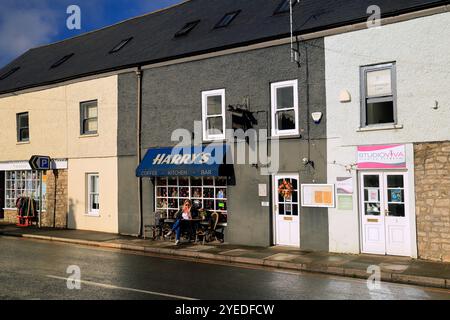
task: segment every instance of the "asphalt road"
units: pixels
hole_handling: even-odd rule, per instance
[[[196,262],[184,259],[172,259],[128,252],[14,238],[0,237],[0,299],[40,300],[69,299],[94,300],[103,299],[125,300],[132,299],[145,299],[156,300],[160,299],[243,300],[265,300],[356,299],[445,299],[450,300],[450,290],[445,290],[396,284],[382,283],[380,289],[369,290],[366,281],[362,280],[331,276],[293,272],[285,272],[277,270]],[[67,273],[69,266],[76,266],[81,272],[80,282],[69,282],[69,284],[80,284],[81,289],[68,290],[67,279],[74,273]]]

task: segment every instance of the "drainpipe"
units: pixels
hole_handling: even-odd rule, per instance
[[[136,71],[137,81],[137,112],[136,141],[136,146],[137,166],[141,165],[140,164],[141,158],[141,129],[142,125],[141,121],[142,111],[142,71],[139,66]],[[138,197],[138,206],[139,222],[138,237],[142,236],[143,232],[143,214],[142,191],[142,178],[138,177],[137,185]]]

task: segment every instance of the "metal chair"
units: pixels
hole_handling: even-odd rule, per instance
[[[143,236],[144,240],[148,237],[146,237],[147,232],[151,232],[151,239],[155,241],[155,240],[160,239],[163,237],[164,233],[164,219],[162,219],[162,216],[160,212],[155,212],[155,217],[154,224],[149,225],[145,225],[144,228]]]
[[[199,238],[203,238],[202,239],[203,246],[206,242],[211,242],[215,240],[218,240],[216,232],[217,227],[219,220],[220,215],[216,212],[213,212],[210,217],[209,220],[209,224],[207,228],[201,229],[197,231],[196,237],[196,241],[197,243]]]

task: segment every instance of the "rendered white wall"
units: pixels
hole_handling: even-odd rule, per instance
[[[450,140],[450,54],[450,12],[384,26],[379,28],[356,31],[325,38],[327,104],[328,163],[328,183],[336,183],[336,177],[349,175],[343,165],[356,163],[356,146],[361,145],[370,145],[399,143],[407,145],[407,157],[410,181],[411,202],[414,200],[413,152],[411,143],[417,142],[440,141]],[[397,129],[370,131],[358,131],[360,124],[360,66],[390,62],[394,61],[397,67],[397,100],[398,122],[403,128]],[[359,253],[359,223],[357,193],[357,174],[353,171],[355,193],[353,211],[340,211],[336,209],[329,210],[330,232],[330,251],[336,252]],[[352,101],[348,103],[339,103],[340,92],[345,89],[351,93]],[[435,100],[439,102],[440,108],[434,111]],[[415,225],[415,214],[413,211],[410,217],[414,219],[410,224]],[[411,234],[415,243],[415,228]],[[413,244],[413,257],[417,250]],[[413,201],[410,208],[414,209]]]

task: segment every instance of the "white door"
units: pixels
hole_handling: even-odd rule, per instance
[[[409,212],[407,182],[407,174],[395,172],[365,172],[360,174],[360,183],[361,189],[360,193],[361,211],[362,239],[362,251],[366,253],[388,255],[409,256],[411,255],[409,219],[410,214]]]
[[[293,246],[300,247],[300,235],[299,202],[299,175],[276,175],[274,180],[274,211],[275,233],[276,245]],[[293,191],[291,195],[285,197],[278,191],[283,182],[292,185]]]

